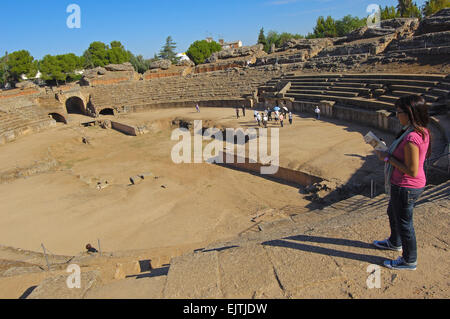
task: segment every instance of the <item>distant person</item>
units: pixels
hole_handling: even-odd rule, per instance
[[[275,111],[275,121],[278,125],[279,116],[279,112],[277,111]]]
[[[95,248],[90,245],[92,244],[87,244],[86,247],[88,253],[98,253],[97,249],[95,249]]]
[[[320,120],[320,111],[321,113],[319,106],[317,105],[314,112],[315,112],[316,116],[316,119],[319,120]]]
[[[244,118],[245,116],[246,107],[244,103],[242,106],[242,110],[243,116]]]
[[[237,107],[235,108],[236,112],[237,119],[239,119],[239,108]]]
[[[254,112],[254,117],[256,121],[257,119],[258,112],[256,109]]]
[[[196,109],[198,113],[200,113],[200,109],[198,104],[196,104]]]
[[[290,111],[288,115],[290,125],[292,125],[292,121],[293,117],[292,119],[292,114]]]
[[[261,121],[262,119],[260,114],[258,113],[257,112],[257,116],[256,119],[259,127],[260,125],[261,127]]]
[[[386,152],[376,151],[379,159],[385,162],[385,190],[390,197],[387,213],[389,218],[390,232],[390,237],[380,241],[374,241],[373,245],[380,249],[398,251],[403,251],[402,256],[395,260],[386,260],[383,265],[391,269],[403,270],[415,270],[417,266],[417,248],[416,237],[413,222],[413,210],[416,202],[422,193],[426,184],[426,176],[424,170],[424,162],[431,154],[431,139],[430,132],[427,128],[429,121],[428,109],[423,97],[415,95],[401,97],[395,104],[397,118],[403,128],[398,134],[396,139]]]
[[[263,122],[264,128],[267,128],[268,117],[266,112],[263,117]]]
[[[283,114],[280,114],[279,118],[280,120],[280,124],[282,128],[283,126],[283,122],[284,118]]]
[[[272,121],[272,110],[268,109],[268,121]]]

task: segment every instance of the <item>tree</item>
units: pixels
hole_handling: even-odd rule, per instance
[[[336,23],[331,16],[328,16],[325,20],[323,16],[319,16],[316,23],[316,27],[314,29],[314,33],[317,38],[331,37],[335,37],[337,36]]]
[[[8,64],[7,65],[8,59],[8,52],[5,52],[5,56],[1,57],[0,60],[0,85],[3,86],[10,80],[10,74]]]
[[[400,15],[399,13],[394,6],[390,6],[390,7],[387,6],[383,9],[381,9],[381,20],[385,20],[392,19],[400,17]]]
[[[89,68],[102,67],[109,64],[108,53],[109,47],[102,42],[97,41],[90,44],[89,48],[85,51],[83,55],[85,63],[84,67]]]
[[[350,15],[345,15],[342,19],[338,20],[337,19],[335,23],[336,33],[338,37],[340,37],[344,36],[352,31],[362,27],[366,25],[366,19],[364,18],[361,19],[355,16],[356,17],[354,17]]]
[[[128,51],[126,51],[124,46],[122,45],[120,41],[113,41],[110,43],[110,47],[107,51],[107,57],[109,64],[120,64],[131,61],[130,60],[130,56]]]
[[[32,57],[28,51],[24,50],[19,50],[21,51],[16,51],[8,55],[6,64],[8,69],[9,75],[13,81],[18,82],[21,80],[21,76],[24,75],[29,78],[31,78],[35,76],[37,72],[37,64],[33,57]]]
[[[203,63],[208,58],[215,52],[218,52],[222,50],[222,46],[218,43],[214,41],[209,42],[205,40],[196,41],[190,45],[189,49],[186,51],[186,55],[197,65]]]
[[[130,57],[130,62],[133,66],[136,72],[143,74],[144,73],[149,69],[150,62],[149,60],[145,60],[143,56],[141,55],[136,56],[129,51],[128,52],[128,53]]]
[[[79,57],[72,53],[68,53],[70,54],[58,55],[55,56],[47,55],[39,62],[39,68],[42,74],[42,79],[48,82],[56,82],[57,86],[61,82],[73,81],[80,77],[74,71],[81,69],[83,65],[83,61],[81,57]]]
[[[445,8],[446,8],[450,7],[450,0],[427,0],[422,8],[422,11],[424,16],[428,16],[433,14]]]
[[[174,50],[176,49],[176,43],[174,43],[171,37],[172,36],[168,36],[165,44],[160,51],[159,56],[159,58],[164,59],[170,60],[173,64],[177,63],[179,59],[176,56],[176,54]]]
[[[263,47],[265,47],[267,43],[266,38],[264,34],[264,28],[261,28],[259,34],[257,43],[263,45]]]
[[[276,46],[274,47],[278,47],[279,45],[280,38],[278,33],[275,31],[270,31],[267,33],[266,40],[266,45],[264,49],[267,53],[269,52],[272,46],[272,44]]]
[[[411,1],[413,0],[398,0],[398,2],[397,9],[400,16],[405,18],[408,17],[414,17],[421,18],[421,13],[419,9],[416,4]]]

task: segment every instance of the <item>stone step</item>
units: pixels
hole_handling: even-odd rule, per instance
[[[450,90],[442,89],[433,88],[430,92],[431,93],[434,95],[436,95],[444,97],[448,97],[450,93]]]
[[[310,89],[312,90],[306,89],[293,89],[286,92],[289,94],[321,94],[325,94],[326,90],[318,90]]]
[[[445,79],[448,75],[438,74],[429,74],[425,75],[419,74],[392,74],[388,73],[382,74],[376,73],[378,74],[346,74],[344,78],[348,79],[353,78],[376,79],[381,79],[385,80],[389,79],[398,80],[413,80],[434,81],[440,81]]]
[[[329,90],[325,92],[328,95],[338,96],[351,97],[356,97],[360,94],[356,92],[334,91],[335,90]]]
[[[306,82],[298,81],[289,81],[291,82],[291,86],[328,86],[333,85],[331,84],[335,82],[332,82],[319,81],[315,82],[305,81]]]
[[[290,89],[291,90],[301,90],[305,89],[312,90],[317,90],[321,91],[330,89],[332,87],[330,86],[308,86],[296,85],[292,85]]]
[[[367,94],[372,90],[368,88],[363,88],[345,87],[339,87],[336,85],[335,85],[331,87],[333,91],[338,91],[353,92],[357,92],[360,94]]]
[[[439,81],[424,80],[416,79],[376,79],[360,78],[362,79],[358,79],[361,83],[373,84],[392,85],[409,85],[418,86],[433,87],[439,84]],[[353,81],[357,80],[357,79],[351,78],[347,78],[349,79],[343,78],[345,79],[341,79],[342,82]]]
[[[419,92],[423,93],[427,92],[431,90],[431,87],[410,86],[405,85],[392,85],[390,86],[391,90],[400,91],[406,91]]]
[[[428,103],[429,102],[437,102],[440,98],[439,96],[429,95],[430,94],[425,94],[423,95],[422,95]]]
[[[396,97],[400,97],[410,95],[420,95],[424,97],[426,102],[433,103],[438,101],[442,98],[439,96],[437,96],[428,94],[424,94],[419,92],[405,91],[393,91],[389,94]]]
[[[367,109],[376,110],[394,110],[394,104],[387,102],[374,100],[364,99],[359,97],[353,98],[348,97],[332,96],[328,95],[306,94],[296,94],[288,93],[285,97],[292,97],[298,101],[314,101],[329,100],[338,102],[346,105],[359,107]]]
[[[392,103],[394,103],[400,98],[397,96],[386,95],[382,95],[376,98],[380,101],[382,101]]]
[[[363,89],[367,87],[368,85],[367,83],[355,82],[336,82],[333,84],[333,88],[339,87],[346,88],[346,87],[358,89]]]

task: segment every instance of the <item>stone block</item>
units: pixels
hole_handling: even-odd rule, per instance
[[[69,288],[67,284],[68,277],[74,274],[72,273],[63,274],[56,277],[51,277],[46,279],[33,290],[27,299],[81,299],[89,289],[93,288],[101,284],[100,273],[99,271],[90,271],[79,274],[81,277],[80,288]]]

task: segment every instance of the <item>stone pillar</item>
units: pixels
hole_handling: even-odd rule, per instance
[[[379,128],[383,130],[388,131],[390,130],[389,123],[389,117],[391,114],[392,113],[385,110],[378,110],[376,111],[377,115],[377,123],[373,123]]]
[[[334,101],[320,101],[319,107],[321,111],[321,115],[331,118],[333,117],[333,108],[336,102]]]

